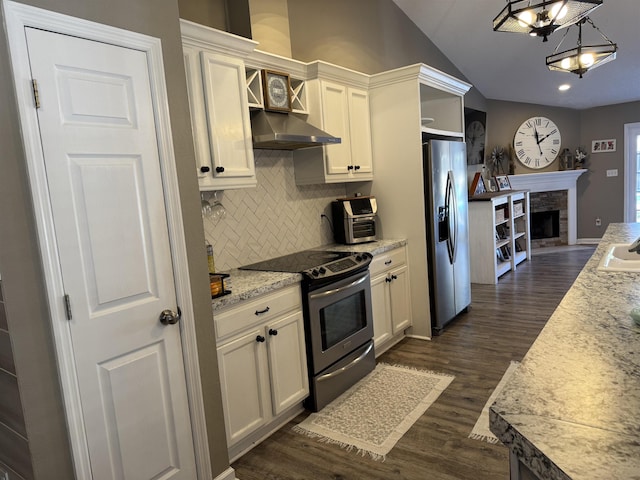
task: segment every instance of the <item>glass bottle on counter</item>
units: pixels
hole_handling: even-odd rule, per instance
[[[212,245],[208,244],[206,244],[206,248],[208,265],[208,270],[210,274],[214,274],[215,272],[215,265],[213,249]]]

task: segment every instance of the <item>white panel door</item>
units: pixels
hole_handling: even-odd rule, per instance
[[[146,54],[139,51],[29,28],[26,32],[32,76],[39,84],[40,105],[38,116],[62,279],[72,310],[70,328],[84,423],[93,479],[195,479],[196,473],[179,326],[160,324],[159,315],[165,309],[177,310],[173,272]]]
[[[352,162],[357,168],[354,173],[359,174],[367,173],[370,174],[373,172],[372,149],[372,145],[370,119],[369,96],[367,91],[353,88],[348,88],[349,112],[349,126]]]

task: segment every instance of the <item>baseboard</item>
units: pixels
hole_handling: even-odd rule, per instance
[[[579,238],[581,239],[577,239],[576,244],[585,245],[596,245],[600,243],[601,239],[602,238]]]
[[[235,472],[233,468],[229,467],[223,472],[214,479],[215,480],[238,480],[236,476],[235,477]]]

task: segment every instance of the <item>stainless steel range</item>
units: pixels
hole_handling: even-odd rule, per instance
[[[370,280],[368,268],[372,258],[369,253],[359,253],[307,250],[242,267],[246,270],[273,271],[299,273],[303,274],[302,289],[308,366],[310,381],[310,398],[304,403],[311,411],[318,411],[375,368]]]

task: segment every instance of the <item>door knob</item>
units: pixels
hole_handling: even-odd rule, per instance
[[[162,311],[159,317],[160,322],[164,325],[171,325],[175,324],[180,320],[181,316],[181,312],[178,306],[177,313],[169,309],[166,309]]]

